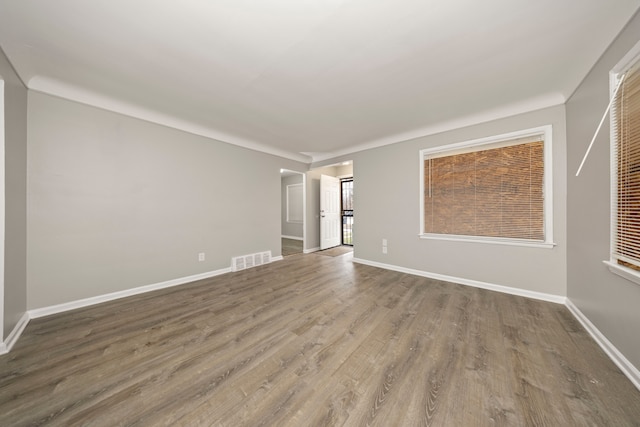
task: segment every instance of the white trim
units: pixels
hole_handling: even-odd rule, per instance
[[[544,215],[545,243],[549,244],[553,244],[554,240],[553,231],[553,213],[554,215],[553,206],[553,189],[554,185],[553,176],[553,130],[552,125],[547,125],[542,127],[544,131],[544,186],[543,190],[544,204]]]
[[[307,196],[307,177],[305,172],[301,172],[287,169],[280,169],[280,172],[286,171],[291,172],[302,175],[302,205],[303,211],[302,216],[303,214],[302,227],[302,235],[303,249],[306,242],[307,230],[306,232],[307,220],[307,208],[306,204]],[[281,236],[287,238],[294,238],[287,236]],[[282,226],[281,228],[281,234],[282,232]]]
[[[634,385],[640,391],[640,372],[598,329],[573,303],[570,299],[567,298],[565,304],[568,309],[587,331],[596,342],[623,373]]]
[[[5,184],[5,138],[4,89],[4,81],[0,76],[0,342],[4,343],[4,321],[5,287],[4,279],[5,275],[4,265],[5,259],[5,208]]]
[[[565,304],[566,298],[563,296],[532,291],[484,282],[436,273],[429,272],[388,264],[357,258],[353,257],[353,262],[394,271],[400,272],[463,285],[519,296],[560,304]]]
[[[434,155],[438,157],[445,155],[453,155],[471,151],[478,147],[488,148],[502,146],[506,143],[532,137],[541,136],[544,142],[544,182],[543,186],[544,196],[544,242],[532,241],[527,246],[543,247],[547,248],[555,246],[553,235],[553,129],[551,124],[537,127],[450,144],[423,149],[419,151],[420,170],[419,207],[420,217],[419,234],[422,239],[437,238],[444,239],[439,235],[429,234],[424,232],[424,199],[425,195],[424,180],[424,161]],[[460,236],[467,241],[478,241],[514,244],[521,241],[517,239],[489,238],[481,239],[472,236]],[[460,240],[454,236],[451,240]]]
[[[0,354],[4,354],[9,352],[13,347],[20,337],[26,327],[28,323],[31,318],[27,312],[25,312],[16,325],[12,331],[4,342],[0,344]]]
[[[501,135],[491,136],[428,148],[420,150],[422,157],[435,158],[453,155],[516,145],[523,143],[519,141],[524,140],[530,142],[546,140],[551,131],[551,125],[547,125],[540,127],[506,133]]]
[[[35,76],[29,81],[28,89],[51,95],[158,124],[246,148],[309,164],[356,153],[362,151],[394,144],[418,138],[475,125],[547,108],[564,105],[566,97],[559,93],[547,94],[470,115],[431,125],[407,132],[392,135],[358,145],[330,152],[322,152],[306,154],[284,150],[242,138],[208,127],[178,119],[165,114],[128,103],[47,77]]]
[[[302,237],[292,236],[286,235],[282,235],[281,238],[284,238],[294,240],[302,241],[305,239]]]
[[[637,284],[640,284],[640,272],[634,270],[623,266],[618,264],[614,261],[608,261],[606,260],[602,262],[608,267],[609,271],[621,277]]]
[[[304,249],[303,252],[305,254],[307,254],[315,252],[320,251],[320,247],[313,247],[315,248]]]
[[[562,94],[550,94],[541,97],[529,99],[524,101],[501,107],[491,110],[486,110],[478,114],[471,115],[443,122],[407,132],[393,135],[359,145],[328,153],[312,153],[313,164],[323,161],[346,156],[359,152],[372,149],[442,133],[467,127],[486,123],[492,121],[506,118],[538,110],[565,105],[566,99]]]
[[[285,258],[281,255],[279,256],[277,256],[271,257],[271,262],[274,262],[283,260]]]
[[[98,304],[105,302],[166,288],[189,283],[199,280],[205,279],[231,272],[231,267],[180,278],[154,284],[142,286],[125,290],[83,299],[41,308],[29,310],[28,313],[29,317],[33,319]]]
[[[640,390],[640,372],[598,329],[572,302],[569,298],[562,296],[531,291],[467,279],[401,267],[367,260],[358,258],[353,258],[353,262],[399,272],[475,287],[549,302],[561,304],[565,305],[576,319],[580,322],[590,335],[629,380]]]
[[[303,246],[303,250],[306,243],[307,235],[306,226],[307,228],[307,178],[306,173],[302,173],[303,193],[303,217],[302,230],[303,238],[302,236]]]
[[[177,118],[157,111],[132,104],[107,96],[93,92],[45,76],[35,76],[29,82],[29,89],[36,92],[54,96],[138,119],[190,133],[233,145],[305,163],[311,163],[312,159],[310,156],[277,148],[255,141],[239,137],[235,135],[217,130],[213,128]]]
[[[435,240],[456,241],[460,242],[481,243],[504,245],[529,247],[542,248],[547,248],[551,249],[557,245],[555,242],[548,242],[534,241],[521,239],[496,238],[477,236],[463,236],[440,234],[425,233],[418,236],[422,239]]]
[[[640,40],[634,46],[610,71],[610,76],[613,76],[617,74],[621,74],[627,71],[636,61],[640,60]],[[617,81],[610,81],[610,88],[612,91],[614,87],[615,88]]]
[[[617,214],[618,209],[617,204],[618,195],[617,190],[617,165],[615,151],[616,134],[612,120],[614,113],[615,106],[612,106],[612,110],[609,116],[610,136],[609,145],[610,181],[609,185],[610,189],[610,200],[609,209],[610,219],[609,260],[608,267],[614,273],[620,270],[612,270],[611,266],[618,264],[614,257],[614,251],[617,234],[618,221]],[[610,99],[613,93],[611,89],[618,77],[619,73],[614,73],[612,69],[609,75],[610,95]]]
[[[418,236],[422,237],[424,235],[425,223],[425,187],[424,183],[425,179],[424,157],[421,150],[420,152],[419,161],[419,201],[418,205],[419,215],[419,221]],[[431,187],[429,190],[429,197],[431,197]],[[429,172],[429,179],[431,179],[431,172]],[[431,170],[431,161],[429,164]]]
[[[228,273],[231,272],[231,267],[198,274],[184,277],[154,284],[134,288],[102,295],[36,309],[28,310],[22,317],[8,338],[5,342],[0,342],[0,355],[9,352],[24,330],[30,319],[34,319],[102,303],[166,288],[182,285]],[[272,262],[284,260],[282,256],[271,257]]]

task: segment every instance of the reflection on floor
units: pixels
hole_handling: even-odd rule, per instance
[[[287,256],[303,252],[303,240],[298,240],[286,238],[282,238],[282,256]]]

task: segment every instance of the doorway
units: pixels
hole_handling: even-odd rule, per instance
[[[341,215],[340,208],[341,204],[340,187],[340,178],[322,174],[320,177],[320,251],[341,245]]]
[[[342,245],[353,246],[353,226],[354,222],[353,207],[353,177],[341,179],[341,206],[342,228]]]
[[[328,249],[336,247],[352,251],[357,238],[354,234],[353,218],[355,215],[353,195],[354,176],[353,169],[353,161],[347,161],[336,164],[318,167],[310,170],[306,173],[308,194],[306,202],[307,206],[306,228],[305,253],[318,252],[324,252]],[[346,180],[345,186],[346,198],[344,202],[342,199],[342,180]],[[327,203],[331,209],[330,221],[327,221]],[[323,186],[323,174],[325,183],[329,183],[330,190]],[[331,226],[330,231],[325,230],[327,225]],[[352,217],[343,219],[343,214]]]
[[[284,169],[280,169],[281,179],[281,253],[283,257],[303,253],[304,248],[305,230],[305,174],[300,172]]]
[[[354,182],[352,176],[341,178],[321,175],[320,184],[320,191],[321,195],[320,200],[320,232],[321,238],[320,245],[320,249],[323,250],[337,246],[354,246],[353,237],[354,211],[353,206]]]

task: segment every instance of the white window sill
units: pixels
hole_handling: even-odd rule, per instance
[[[504,245],[513,246],[518,246],[550,249],[556,246],[556,243],[552,242],[531,241],[520,239],[494,238],[490,238],[471,236],[460,236],[436,234],[419,234],[420,239],[466,242]]]
[[[609,270],[613,273],[621,277],[640,285],[640,272],[620,265],[614,262],[605,260],[603,263],[608,266]]]

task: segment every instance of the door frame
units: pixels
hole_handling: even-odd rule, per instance
[[[4,104],[5,100],[4,93],[4,79],[0,75],[0,355],[7,350],[5,340],[6,338],[4,333],[5,283],[4,279],[5,275],[5,228],[6,221],[5,183],[5,121]]]
[[[283,179],[293,174],[300,175],[302,176],[302,231],[303,253],[304,253],[306,246],[306,242],[307,238],[306,233],[306,220],[307,222],[306,213],[306,181],[307,177],[305,172],[302,172],[284,168],[280,168],[280,172],[281,177],[280,182],[281,189]],[[281,240],[283,234],[282,225],[282,218],[286,216],[286,207],[287,209],[286,200],[284,203],[284,208],[281,200],[281,212],[280,235]],[[282,253],[282,247],[281,250]]]
[[[322,174],[320,177],[320,250],[328,249],[333,247],[340,246],[342,242],[341,193],[341,181],[338,177]],[[329,231],[330,238],[325,238]],[[330,199],[326,198],[330,195]]]
[[[345,210],[344,201],[345,200],[344,193],[344,182],[351,182],[353,187],[353,183],[354,181],[353,176],[346,178],[340,178],[340,190],[341,210],[340,214],[341,216],[341,244],[354,247],[353,238],[353,226],[354,216],[353,214],[354,210],[352,205],[350,210],[349,209]],[[345,243],[344,237],[345,235],[345,218],[351,218],[351,243]],[[351,215],[344,215],[345,211],[350,211],[351,211]],[[351,202],[353,205],[353,198]]]

